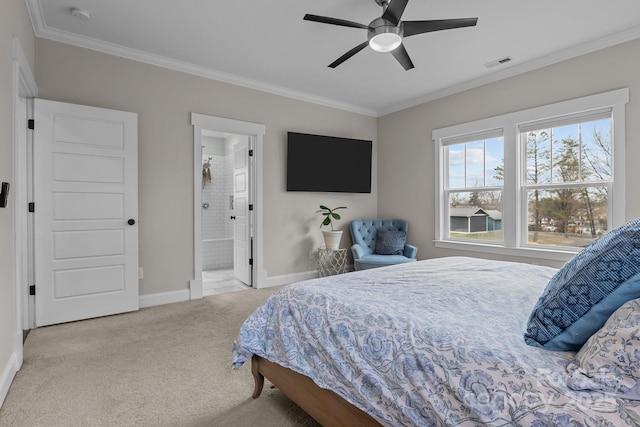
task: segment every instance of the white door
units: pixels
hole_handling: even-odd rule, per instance
[[[242,282],[251,286],[251,271],[249,260],[252,256],[251,249],[251,242],[249,200],[249,147],[248,138],[233,145],[234,159],[233,183],[234,185],[234,245],[234,276]]]
[[[36,299],[36,325],[41,326],[136,310],[139,304],[138,285],[137,172],[137,114],[37,99],[34,105],[35,128],[34,133],[34,243]]]

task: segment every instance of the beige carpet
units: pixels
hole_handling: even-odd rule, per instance
[[[266,385],[259,399],[252,399],[253,381],[248,364],[237,370],[231,369],[231,347],[242,322],[274,289],[244,291],[212,296],[200,300],[142,309],[136,312],[35,329],[27,337],[24,349],[24,365],[13,382],[0,413],[0,426],[274,426],[318,426],[314,421],[277,390]]]

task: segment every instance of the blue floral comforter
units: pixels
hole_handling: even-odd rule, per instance
[[[356,272],[306,281],[287,286],[273,294],[244,322],[233,348],[233,365],[238,368],[255,354],[309,377],[321,387],[332,390],[386,426],[588,426],[609,427],[640,424],[640,402],[624,400],[598,393],[573,391],[566,386],[566,366],[573,357],[573,352],[554,352],[525,345],[523,335],[530,312],[555,270],[547,267],[460,257],[449,257]]]

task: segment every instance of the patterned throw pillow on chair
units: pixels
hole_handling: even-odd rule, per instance
[[[401,255],[403,254],[406,237],[406,232],[402,231],[378,229],[376,232],[376,239],[374,251],[374,254],[387,255]]]

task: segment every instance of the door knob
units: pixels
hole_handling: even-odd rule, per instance
[[[130,225],[133,225],[137,222],[133,219],[130,219],[126,222]]]
[[[231,221],[232,220],[235,220],[236,218],[236,216],[230,216]]]

